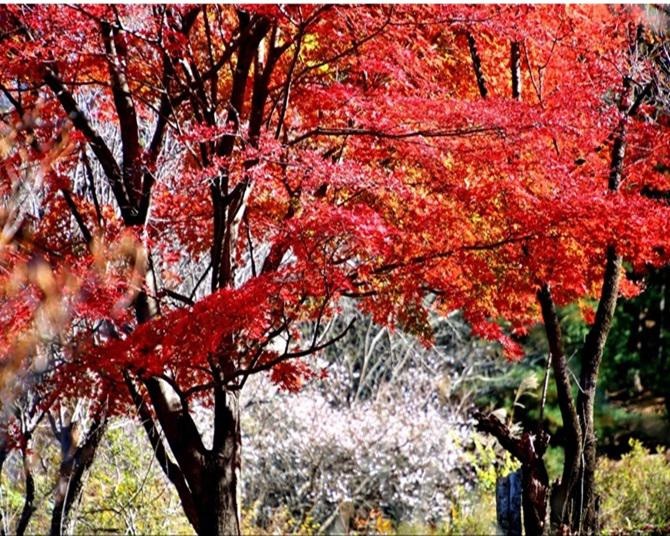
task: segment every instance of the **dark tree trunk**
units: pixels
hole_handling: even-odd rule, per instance
[[[231,468],[226,466],[225,460],[217,460],[213,459],[203,475],[202,488],[203,495],[198,507],[199,529],[197,534],[204,535],[220,536],[227,535],[239,535],[241,531],[237,498],[237,478]]]
[[[16,536],[23,536],[25,533],[31,518],[36,509],[34,502],[35,496],[35,486],[31,468],[27,453],[27,447],[22,448],[22,460],[24,471],[25,486],[24,503],[22,510],[16,529]]]
[[[206,455],[199,496],[197,500],[199,524],[198,533],[204,536],[240,535],[241,531],[238,498],[238,479],[240,467],[241,442],[239,396],[237,392],[232,393],[223,391],[216,395],[215,436],[212,450]]]
[[[547,473],[543,458],[548,443],[549,437],[546,433],[539,429],[532,433],[527,431],[523,432],[520,438],[514,437],[508,427],[495,416],[479,413],[474,416],[477,421],[477,428],[496,437],[504,449],[511,453],[522,465],[522,503],[525,533],[529,535],[541,535],[545,533],[547,528],[546,524],[549,482]]]
[[[81,498],[82,490],[86,475],[94,460],[96,451],[105,431],[107,422],[105,410],[101,410],[101,414],[94,419],[84,439],[77,442],[74,431],[75,422],[58,430],[58,438],[61,444],[62,460],[60,465],[58,481],[56,486],[54,506],[51,519],[50,536],[58,536],[71,533],[71,513]]]
[[[488,90],[485,77],[483,73],[481,59],[478,52],[475,38],[469,31],[466,36],[471,57],[473,70],[474,70],[476,80],[480,95],[483,98],[487,98]]]
[[[149,378],[142,381],[155,415],[150,414],[145,400],[129,370],[126,374],[126,382],[158,461],[166,475],[177,489],[185,513],[197,533],[204,536],[238,536],[241,532],[238,497],[241,446],[239,390],[229,391],[224,386],[224,381],[214,386],[214,434],[211,448],[206,448],[188,408],[187,399],[174,383],[164,378]],[[163,433],[164,440],[159,432],[159,426]]]
[[[598,505],[595,483],[597,441],[594,424],[594,408],[599,370],[607,337],[609,333],[619,292],[619,282],[623,274],[622,259],[614,243],[607,248],[601,293],[594,320],[581,350],[581,372],[576,400],[571,384],[568,366],[562,343],[560,325],[549,285],[543,284],[538,293],[549,349],[549,359],[554,375],[565,434],[564,443],[565,458],[562,477],[551,489],[551,524],[554,531],[581,534],[597,534],[599,530]],[[540,534],[546,529],[540,522],[538,505],[544,507],[547,489],[544,478],[536,478],[534,482],[525,482],[529,477],[525,467],[543,468],[544,448],[526,449],[523,443],[530,437],[526,431],[520,439],[511,438],[508,428],[491,417],[479,416],[479,427],[497,437],[502,446],[522,462],[524,470],[524,521],[527,534]],[[623,178],[628,122],[651,92],[651,85],[647,84],[633,103],[630,79],[625,78],[619,108],[624,115],[619,123],[612,147],[608,188],[613,194],[618,191]]]

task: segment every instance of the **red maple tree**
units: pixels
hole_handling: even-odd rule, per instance
[[[661,47],[635,9],[600,6],[253,6],[97,6],[6,6],[1,9],[3,114],[1,194],[5,197],[0,272],[3,372],[5,380],[39,356],[48,356],[45,405],[59,397],[90,397],[116,413],[138,412],[159,463],[178,491],[187,517],[200,534],[239,534],[236,489],[240,461],[239,392],[251,374],[268,370],[278,384],[293,391],[314,372],[303,359],[339,339],[324,328],[341,298],[353,298],[380,323],[391,323],[430,340],[426,315],[461,309],[477,335],[499,340],[509,358],[521,357],[520,339],[531,324],[544,320],[564,423],[569,432],[564,475],[551,500],[552,523],[595,531],[593,400],[598,370],[617,296],[638,291],[623,272],[639,273],[667,261],[669,208],[658,193],[667,191],[668,128],[658,95],[666,76],[655,57]],[[517,439],[498,422],[481,415],[480,422],[523,462],[527,531],[542,532],[550,491],[542,458],[547,436],[530,430]],[[599,300],[582,354],[579,394],[574,398],[555,309],[582,297]],[[212,442],[206,445],[189,409],[198,403],[213,407]]]

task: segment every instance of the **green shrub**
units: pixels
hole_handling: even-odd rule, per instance
[[[670,469],[669,452],[659,450],[652,454],[638,441],[630,440],[631,451],[619,460],[611,460],[604,458],[600,460],[597,475],[598,492],[601,497],[601,523],[605,531],[631,530],[667,526],[670,522]]]

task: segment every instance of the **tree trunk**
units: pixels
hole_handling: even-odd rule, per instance
[[[240,423],[239,390],[227,391],[223,381],[214,386],[214,430],[211,448],[206,448],[189,410],[187,399],[175,383],[165,377],[159,378],[153,377],[142,380],[148,399],[144,398],[130,372],[125,371],[126,382],[150,442],[157,461],[178,492],[185,514],[198,534],[210,536],[237,536],[241,533],[238,494],[241,444]],[[153,415],[148,409],[148,401],[154,409]]]
[[[9,453],[9,448],[6,439],[6,434],[5,432],[7,428],[4,419],[0,423],[0,485],[2,485],[2,475],[4,464],[6,460]],[[3,510],[4,509],[0,508],[0,536],[5,536],[5,521],[3,517]]]
[[[514,436],[508,426],[492,414],[488,415],[477,412],[475,416],[478,430],[491,434],[499,441],[502,447],[513,455],[522,465],[522,502],[525,532],[529,535],[538,536],[547,533],[546,522],[549,484],[547,473],[543,458],[549,439],[549,435],[539,428],[533,432],[524,431],[520,438]]]
[[[571,394],[564,384],[566,376],[563,370],[565,358],[560,340],[560,330],[548,287],[543,287],[538,295],[542,309],[554,369],[566,435],[563,479],[555,487],[552,494],[552,523],[558,529],[568,528],[576,534],[597,534],[599,530],[598,515],[598,499],[595,488],[596,454],[597,441],[594,424],[594,410],[597,382],[605,345],[611,326],[619,292],[619,283],[624,273],[621,255],[617,251],[616,246],[613,242],[607,247],[603,282],[594,321],[587,335],[581,350],[581,369],[576,407],[578,422],[574,419],[574,402]],[[610,171],[608,179],[608,189],[613,193],[618,191],[623,179],[629,118],[635,115],[640,105],[650,94],[652,84],[647,84],[631,105],[633,95],[630,77],[625,77],[619,107],[623,115],[619,123],[611,150]]]
[[[241,533],[239,504],[238,499],[238,479],[240,468],[241,441],[240,422],[239,393],[221,390],[216,397],[214,442],[212,450],[207,453],[202,474],[202,480],[199,496],[196,500],[199,523],[198,534],[216,536],[236,536]]]
[[[50,535],[55,536],[72,533],[72,522],[71,515],[74,508],[81,498],[81,494],[86,475],[94,460],[97,449],[106,429],[107,421],[106,410],[104,410],[92,421],[90,429],[82,441],[78,442],[75,434],[76,423],[72,423],[60,430],[59,437],[61,444],[63,458],[60,465],[58,481],[56,487],[54,505],[51,518]]]
[[[24,499],[24,504],[16,529],[16,536],[24,536],[31,518],[36,509],[34,502],[35,498],[35,485],[28,457],[27,446],[22,449],[22,459],[24,471],[25,486]]]
[[[240,526],[239,506],[237,499],[237,476],[235,471],[223,460],[212,459],[203,477],[202,501],[198,505],[199,530],[197,534],[204,535],[220,536],[227,535],[239,535],[241,531]]]

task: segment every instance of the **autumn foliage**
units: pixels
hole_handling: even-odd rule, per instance
[[[556,305],[599,299],[609,247],[623,257],[628,279],[621,279],[620,294],[635,295],[646,269],[667,262],[669,207],[655,192],[668,192],[669,121],[657,99],[664,80],[652,54],[656,42],[638,8],[603,6],[109,6],[6,6],[0,9],[2,114],[0,192],[4,201],[0,250],[0,348],[7,383],[22,369],[48,370],[52,393],[100,398],[123,413],[132,403],[126,380],[162,377],[186,397],[213,403],[213,385],[235,393],[252,373],[271,370],[273,380],[294,391],[313,371],[305,359],[339,337],[324,330],[343,297],[353,298],[377,320],[417,334],[430,344],[427,314],[462,310],[476,335],[500,341],[507,357],[521,358],[520,339],[541,317],[537,291],[549,287]],[[612,163],[624,128],[627,153],[614,188]]]

